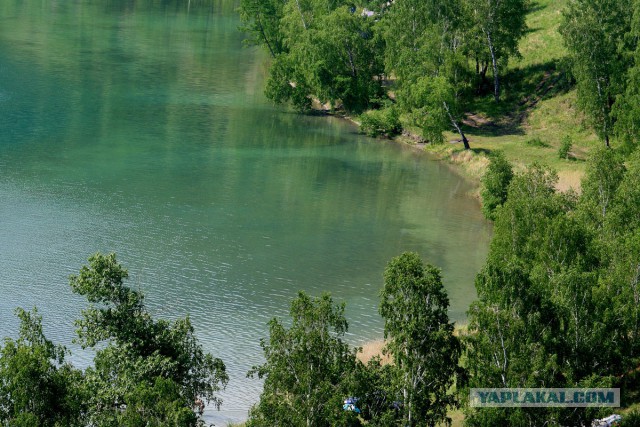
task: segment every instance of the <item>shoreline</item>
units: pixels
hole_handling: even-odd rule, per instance
[[[366,342],[360,346],[362,350],[357,356],[359,360],[365,364],[375,356],[380,356],[383,365],[391,362],[391,357],[388,355],[383,355],[382,352],[385,342],[383,338],[377,338]],[[460,337],[468,332],[468,323],[460,323],[454,322],[454,336]]]
[[[452,171],[473,186],[469,196],[481,203],[481,179],[490,162],[488,155],[491,151],[483,147],[473,147],[469,150],[463,149],[461,143],[453,134],[447,133],[448,139],[442,144],[432,145],[424,140],[421,136],[409,129],[403,129],[402,133],[394,138],[380,137],[373,137],[373,139],[388,141],[400,144],[421,153],[426,153],[436,160],[443,162]],[[557,190],[562,192],[573,191],[581,194],[581,181],[584,175],[584,170],[560,169],[552,167],[558,175]],[[352,117],[341,111],[333,112],[324,105],[314,102],[312,110],[316,113],[341,119],[346,121],[360,129],[361,123]],[[518,161],[511,161],[515,172],[523,170],[531,164]],[[474,143],[473,135],[467,135],[470,143]],[[509,150],[504,150],[506,155]]]
[[[401,134],[393,138],[382,137],[380,136],[371,138],[382,141],[386,141],[396,143],[420,153],[425,153],[434,159],[442,162],[447,166],[456,174],[472,185],[472,190],[468,195],[480,202],[480,179],[489,163],[488,159],[485,155],[479,154],[471,150],[463,150],[457,153],[455,149],[461,141],[453,139],[440,145],[434,145],[430,144],[417,134],[407,129],[403,129]],[[312,110],[316,114],[324,116],[334,117],[345,121],[355,126],[360,129],[361,123],[352,117],[341,111],[337,111],[333,112],[325,106],[314,100]]]

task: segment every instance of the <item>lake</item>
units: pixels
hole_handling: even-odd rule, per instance
[[[216,424],[243,419],[260,392],[261,383],[244,377],[249,368],[262,360],[259,339],[267,336],[267,321],[274,316],[286,316],[289,302],[300,288],[316,296],[325,291],[347,304],[350,343],[359,344],[381,336],[382,322],[376,311],[385,263],[403,251],[418,251],[424,260],[442,268],[453,319],[464,320],[467,307],[475,297],[473,281],[486,256],[491,230],[470,193],[472,187],[443,164],[408,146],[361,136],[353,125],[337,118],[299,115],[268,103],[262,93],[268,58],[258,49],[243,47],[234,1],[184,0],[3,0],[0,4],[0,336],[16,336],[18,324],[13,312],[17,306],[40,309],[48,337],[71,348],[75,365],[86,366],[92,356],[71,343],[75,321],[86,302],[71,294],[67,276],[79,270],[91,253],[114,251],[130,272],[130,285],[144,291],[152,314],[173,319],[189,314],[205,349],[225,361],[231,377],[220,413],[207,409],[207,420]]]

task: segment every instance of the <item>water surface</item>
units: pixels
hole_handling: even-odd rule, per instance
[[[37,0],[3,0],[0,4],[0,336],[16,335],[15,306],[40,308],[49,337],[72,348],[76,365],[85,366],[91,356],[72,345],[73,324],[85,302],[70,293],[67,278],[95,251],[114,251],[131,273],[130,284],[145,291],[153,314],[170,318],[189,314],[206,349],[226,362],[231,378],[221,413],[207,413],[210,421],[242,419],[259,392],[260,383],[244,378],[249,367],[260,362],[259,338],[267,336],[266,322],[273,316],[286,316],[288,303],[299,288],[316,295],[329,290],[337,300],[347,302],[351,341],[355,344],[380,336],[382,323],[376,311],[384,264],[403,251],[418,251],[424,259],[442,268],[451,301],[451,316],[460,321],[474,296],[473,279],[486,254],[490,230],[475,201],[468,197],[469,186],[442,164],[405,147],[360,136],[352,125],[334,118],[300,116],[269,104],[262,95],[265,56],[255,49],[243,48],[233,1]]]

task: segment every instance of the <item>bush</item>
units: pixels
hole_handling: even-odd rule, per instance
[[[561,144],[558,150],[558,155],[560,159],[567,159],[567,161],[570,157],[569,153],[572,147],[572,141],[570,137],[569,136],[565,136],[562,140]]]
[[[361,131],[367,135],[373,137],[384,135],[384,136],[391,137],[399,134],[402,130],[397,109],[392,106],[384,109],[368,111],[361,116]]]
[[[512,167],[502,152],[498,151],[491,155],[491,162],[487,170],[482,179],[482,190],[481,194],[483,207],[482,207],[483,213],[487,219],[494,220],[497,207],[502,205],[506,200],[508,187],[513,177],[513,172]]]
[[[539,138],[535,137],[537,138],[533,138],[526,141],[526,144],[531,146],[544,148],[550,146]]]
[[[636,427],[640,426],[640,411],[636,410],[633,411],[625,415],[623,415],[622,420],[619,425],[621,427]]]

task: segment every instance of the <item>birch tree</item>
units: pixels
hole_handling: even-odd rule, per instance
[[[384,287],[381,294],[380,312],[385,321],[384,336],[387,341],[386,350],[392,356],[397,373],[395,385],[402,403],[403,425],[411,426],[424,425],[431,426],[444,422],[450,422],[447,417],[447,408],[456,405],[456,397],[448,392],[455,381],[460,353],[460,346],[457,338],[453,335],[454,325],[449,320],[447,313],[449,302],[446,292],[442,284],[439,270],[431,265],[424,265],[416,253],[405,253],[390,261],[385,270],[384,277]]]
[[[154,320],[144,304],[144,294],[124,285],[129,273],[117,261],[114,253],[106,255],[98,253],[89,258],[89,264],[81,268],[79,274],[70,276],[70,285],[74,293],[85,297],[91,305],[82,311],[82,318],[76,321],[78,337],[77,341],[82,347],[95,349],[94,367],[88,368],[85,373],[89,408],[87,413],[90,425],[129,425],[123,418],[129,419],[137,413],[148,411],[148,419],[157,418],[160,425],[167,425],[169,419],[177,417],[185,421],[184,425],[195,426],[198,420],[194,410],[195,402],[212,403],[219,408],[222,402],[217,393],[229,382],[223,361],[205,352],[196,337],[194,329],[188,317],[172,321]],[[121,405],[129,406],[129,411],[121,412]]]
[[[579,106],[584,111],[597,134],[608,148],[613,130],[614,119],[612,109],[617,96],[623,92],[625,87],[625,78],[628,66],[628,59],[620,50],[625,34],[629,32],[632,15],[628,0],[572,0],[564,13],[564,21],[560,30],[570,54],[572,72],[576,80]]]
[[[422,129],[424,137],[432,143],[441,143],[444,139],[443,131],[451,131],[459,135],[466,150],[470,148],[469,142],[464,132],[462,124],[471,86],[471,76],[468,70],[468,61],[464,54],[465,48],[465,39],[461,21],[462,13],[462,3],[458,1],[446,2],[420,2],[412,0],[394,2],[385,20],[387,48],[386,59],[387,72],[395,74],[399,79],[397,94],[399,107],[409,114],[414,123]]]
[[[492,67],[494,84],[494,98],[497,103],[500,99],[501,90],[500,81],[500,74],[510,57],[518,54],[518,44],[527,29],[525,20],[528,4],[528,0],[482,0],[478,1],[470,0],[466,2],[466,10],[470,20],[471,33],[478,39],[477,47],[484,46],[483,50],[475,53],[477,61],[487,55]]]
[[[269,339],[261,342],[265,358],[263,365],[253,367],[248,375],[264,379],[264,387],[258,403],[251,410],[248,426],[306,426],[359,425],[354,413],[342,410],[342,401],[345,397],[340,384],[356,366],[355,352],[343,340],[348,326],[344,314],[344,304],[335,304],[328,294],[313,299],[301,291],[291,304],[290,313],[292,324],[288,329],[277,317],[269,321]]]
[[[616,101],[613,108],[613,113],[616,120],[614,127],[615,133],[617,137],[631,148],[640,142],[640,35],[640,0],[633,1],[633,17],[631,29],[627,35],[626,39],[630,46],[632,63],[627,75],[626,90]]]
[[[281,0],[241,0],[239,8],[240,16],[243,24],[241,30],[245,31],[248,35],[246,42],[250,44],[261,45],[265,47],[273,58],[285,51],[284,35],[280,27],[280,21],[283,16],[283,5],[286,3]]]

